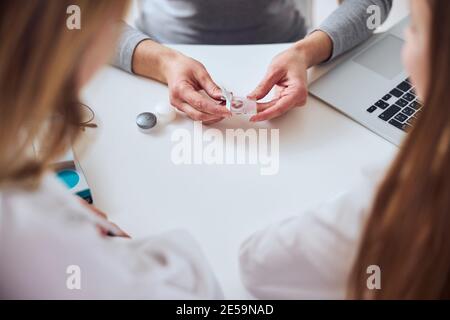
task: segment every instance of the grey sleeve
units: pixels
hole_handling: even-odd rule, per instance
[[[371,14],[367,12],[367,8],[372,5],[375,5],[379,7],[381,12],[381,22],[385,21],[392,7],[392,0],[346,0],[315,30],[321,30],[328,34],[332,40],[333,44],[333,52],[330,60],[331,60],[369,38],[373,30],[370,30],[367,26],[367,20]]]
[[[118,42],[115,53],[112,63],[113,65],[126,71],[132,73],[132,59],[134,51],[137,45],[142,41],[150,38],[149,36],[133,28],[125,23],[121,22],[120,27],[122,29],[122,33]]]

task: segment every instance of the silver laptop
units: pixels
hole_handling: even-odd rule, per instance
[[[403,32],[409,21],[408,16],[383,34],[377,34],[365,43],[346,55],[343,62],[338,65],[316,81],[310,85],[310,93],[325,102],[334,107],[382,137],[396,145],[400,144],[404,136],[412,127],[421,111],[422,105],[417,99],[415,92],[401,63],[401,50],[404,42],[403,37]]]

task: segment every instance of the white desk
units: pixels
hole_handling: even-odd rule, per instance
[[[257,165],[173,165],[170,156],[172,148],[171,133],[178,128],[194,129],[192,121],[178,114],[177,120],[163,129],[148,135],[139,132],[135,124],[136,114],[145,111],[154,111],[156,102],[167,99],[168,91],[163,85],[108,67],[99,74],[84,92],[84,99],[95,111],[99,129],[87,131],[82,139],[83,145],[90,144],[88,149],[78,147],[76,151],[88,180],[97,206],[109,214],[110,218],[136,238],[175,228],[187,229],[198,240],[217,275],[227,298],[251,298],[241,284],[238,269],[238,252],[241,242],[255,230],[315,205],[350,186],[361,175],[361,168],[391,157],[397,148],[350,119],[311,97],[305,107],[294,109],[283,117],[268,123],[253,124],[237,119],[227,120],[213,126],[218,129],[259,127],[280,129],[280,169],[277,175],[261,176]],[[272,57],[288,45],[264,45],[260,46],[175,46],[181,51],[203,62],[215,80],[226,85],[236,93],[246,94],[261,80]]]

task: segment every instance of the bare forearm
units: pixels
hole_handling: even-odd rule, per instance
[[[325,32],[321,31],[315,31],[303,39],[294,44],[293,48],[299,52],[301,52],[304,58],[308,68],[326,61],[331,57],[333,49],[333,44],[331,39]]]
[[[151,40],[143,41],[137,46],[133,55],[132,67],[134,73],[143,76],[156,80],[163,83],[167,84],[167,81],[165,73],[165,63],[180,54],[176,51]]]

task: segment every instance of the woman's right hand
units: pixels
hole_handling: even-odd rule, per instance
[[[80,198],[79,200],[83,206],[84,206],[93,214],[105,220],[105,222],[113,227],[116,232],[117,233],[111,234],[112,233],[108,229],[103,226],[97,224],[97,228],[101,236],[112,236],[119,237],[130,238],[130,237],[126,232],[121,229],[115,224],[109,221],[107,216],[105,213],[94,206],[88,203],[84,200]]]
[[[199,62],[180,53],[172,49],[163,46],[150,40],[146,40],[137,45],[133,58],[133,72],[159,81],[168,85],[170,94],[170,101],[172,105],[192,119],[198,121],[202,121],[206,124],[215,123],[231,115],[230,111],[221,104],[222,98],[221,90],[211,77],[204,66]]]

